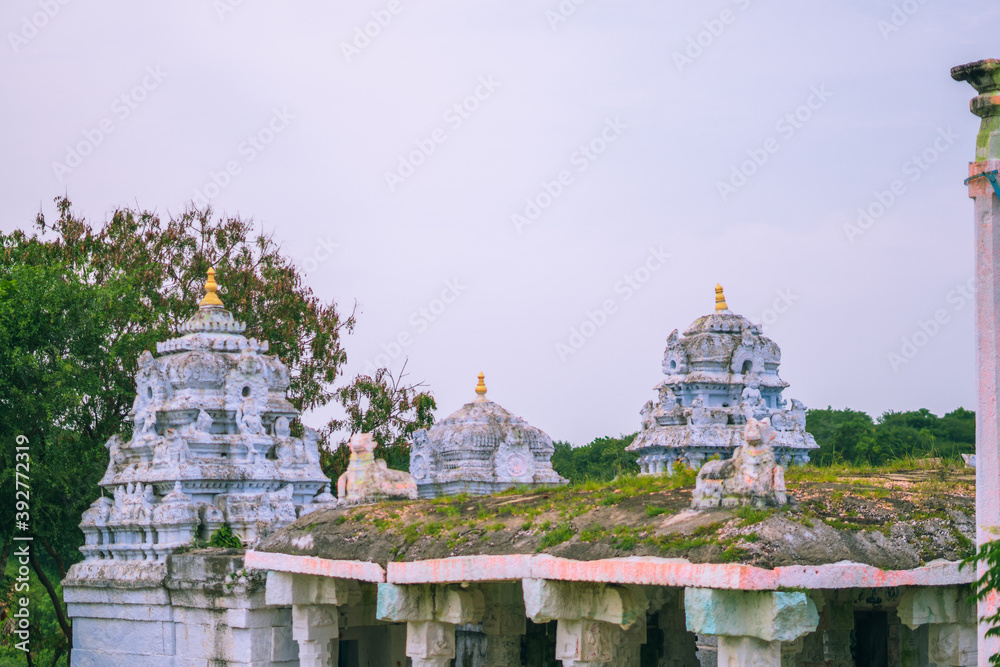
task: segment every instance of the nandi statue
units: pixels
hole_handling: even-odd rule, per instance
[[[351,454],[347,470],[338,478],[338,495],[340,503],[359,504],[390,498],[400,498],[417,499],[417,489],[415,480],[409,473],[390,469],[384,460],[374,458],[373,452],[377,444],[369,433],[361,433],[352,436],[349,443]]]
[[[706,509],[718,507],[735,507],[749,505],[760,508],[787,504],[787,499],[783,468],[777,463],[772,445],[775,438],[769,419],[758,420],[749,418],[743,432],[744,443],[736,448],[731,459],[706,462],[699,471],[693,496],[692,507],[696,509]]]

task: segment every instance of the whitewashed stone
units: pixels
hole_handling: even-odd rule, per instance
[[[329,493],[330,480],[320,470],[316,431],[307,428],[303,438],[291,438],[290,422],[299,413],[284,397],[290,381],[288,370],[276,357],[266,355],[267,345],[241,335],[245,328],[222,305],[203,304],[181,328],[182,336],[157,345],[158,357],[144,351],[139,360],[133,409],[133,437],[126,443],[117,435],[108,440],[109,465],[101,484],[113,498],[101,497],[83,515],[84,546],[81,550],[86,559],[159,560],[198,537],[206,539],[226,522],[245,543],[253,544],[306,511],[337,504]]]
[[[641,430],[627,450],[637,452],[641,474],[672,474],[677,464],[698,468],[714,454],[728,459],[742,442],[741,430],[748,419],[769,419],[775,433],[774,448],[778,462],[784,465],[807,463],[811,451],[818,448],[812,435],[805,431],[805,406],[793,398],[789,404],[781,396],[788,384],[778,375],[781,353],[776,343],[762,335],[760,327],[742,316],[730,312],[718,287],[717,311],[696,320],[682,336],[675,329],[668,338],[663,363],[666,379],[655,387],[659,398],[645,404],[641,411]]]
[[[706,462],[699,471],[691,505],[695,509],[706,509],[718,507],[733,507],[751,505],[759,508],[784,505],[787,501],[783,467],[777,464],[772,446],[775,436],[768,419],[758,420],[750,416],[744,428],[744,443],[735,450],[732,458]]]
[[[498,492],[516,486],[539,487],[566,484],[566,480],[553,470],[550,460],[555,448],[550,437],[497,404],[486,399],[486,389],[480,374],[480,385],[477,389],[478,397],[427,430],[423,429],[414,432],[410,455],[410,471],[416,482],[420,499],[462,493],[484,495]]]
[[[349,441],[350,457],[347,469],[338,480],[338,495],[341,502],[348,504],[364,504],[386,499],[396,498],[417,499],[417,487],[413,477],[407,472],[389,469],[384,460],[374,458],[373,452],[377,444],[369,433],[354,434]]]

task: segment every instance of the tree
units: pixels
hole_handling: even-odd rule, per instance
[[[551,459],[554,470],[572,483],[587,481],[609,481],[622,474],[638,474],[637,452],[629,452],[624,449],[631,444],[637,434],[633,434],[616,437],[600,437],[581,447],[575,447],[564,441],[554,442],[555,450]]]
[[[337,400],[346,410],[346,419],[330,421],[327,433],[345,432],[346,436],[338,448],[325,454],[321,461],[325,472],[335,481],[346,469],[349,457],[346,441],[355,433],[371,433],[377,444],[374,456],[385,459],[389,467],[405,471],[409,469],[409,439],[416,430],[433,425],[433,412],[436,408],[435,400],[429,392],[420,390],[424,384],[407,385],[402,382],[406,375],[405,363],[398,377],[385,368],[378,369],[373,376],[359,375],[349,384],[338,389],[335,394]]]
[[[282,358],[291,373],[290,402],[304,412],[334,400],[336,381],[347,358],[340,337],[354,328],[354,313],[345,316],[334,302],[318,300],[272,236],[256,232],[253,222],[235,217],[215,218],[210,210],[192,210],[167,221],[148,211],[119,209],[105,223],[94,225],[75,214],[68,199],[57,198],[58,219],[51,222],[39,214],[34,235],[19,231],[0,235],[0,415],[0,493],[13,499],[14,436],[23,435],[31,440],[32,532],[41,548],[37,573],[40,579],[53,572],[61,576],[79,557],[81,514],[100,493],[98,483],[109,461],[104,445],[113,434],[132,435],[128,416],[135,393],[134,377],[140,353],[177,334],[179,326],[192,315],[202,295],[207,268],[215,266],[225,307],[248,325],[245,335],[270,342],[270,352]],[[388,400],[409,400],[405,406],[386,407],[384,403],[361,424],[377,431],[380,417],[403,421],[407,410],[416,410],[418,423],[429,423],[433,402],[428,395],[394,381]],[[0,553],[6,563],[14,517],[12,503],[0,504]],[[64,614],[56,585],[47,586],[56,615]],[[71,640],[68,621],[60,624],[67,649]]]
[[[859,446],[863,449],[869,446],[874,436],[875,425],[871,417],[865,413],[849,409],[837,410],[828,407],[827,409],[811,410],[807,413],[806,430],[814,436],[820,448],[818,452],[811,455],[811,459],[818,465],[831,465],[839,463],[856,461]]]

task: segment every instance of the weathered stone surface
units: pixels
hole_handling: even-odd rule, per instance
[[[582,619],[614,624],[626,629],[645,616],[649,603],[644,591],[639,587],[538,579],[525,579],[522,583],[525,607],[528,618],[537,623],[560,619]]]
[[[341,503],[352,504],[362,504],[387,499],[398,498],[417,499],[417,486],[412,476],[406,472],[389,469],[384,460],[374,458],[373,452],[377,444],[370,434],[356,434],[350,438],[349,446],[351,454],[347,470],[338,478],[338,496]]]
[[[778,375],[781,354],[778,345],[762,335],[760,328],[744,317],[730,312],[717,286],[717,311],[695,321],[681,337],[676,329],[668,338],[662,366],[666,379],[655,387],[659,398],[645,404],[641,411],[643,427],[628,449],[639,453],[639,463],[642,474],[672,474],[676,463],[698,468],[713,454],[727,459],[742,442],[741,430],[748,419],[769,419],[775,432],[774,447],[778,461],[783,465],[808,462],[810,451],[817,448],[814,438],[805,431],[805,406],[794,398],[788,405],[781,395],[787,384]]]
[[[946,587],[930,587],[912,588],[905,590],[899,600],[898,614],[902,623],[911,629],[916,629],[919,625],[934,624],[946,624],[975,623],[975,605],[969,602],[970,590],[953,586]]]
[[[719,636],[742,637],[752,637],[767,642],[783,641],[788,642],[815,630],[819,621],[818,611],[814,602],[806,594],[798,592],[760,592],[698,588],[687,588],[684,595],[686,624],[689,631]]]
[[[554,448],[551,437],[486,398],[486,389],[481,376],[476,399],[428,429],[415,431],[411,445],[410,470],[416,482],[420,498],[427,498],[464,493],[479,495],[495,493],[516,486],[543,486],[560,485],[568,482],[553,470],[550,461]]]
[[[968,193],[975,203],[974,219],[976,258],[976,366],[978,370],[978,401],[976,416],[977,544],[996,539],[1000,528],[1000,446],[1000,413],[997,409],[1000,396],[1000,339],[998,328],[1000,320],[1000,205],[988,177],[991,172],[996,175],[1000,166],[1000,60],[988,59],[954,67],[950,73],[956,80],[969,82],[978,92],[970,105],[971,111],[982,119],[977,137],[975,159],[969,166]],[[979,625],[979,646],[984,656],[1000,653],[1000,638],[984,636],[988,626],[984,623]],[[990,617],[997,613],[1000,596],[991,595],[978,602],[978,617]],[[978,565],[980,577],[985,573],[986,563]]]
[[[783,468],[777,464],[773,449],[774,433],[767,418],[759,421],[751,417],[747,421],[743,431],[744,444],[737,447],[731,459],[707,462],[700,468],[691,506],[696,509],[707,509],[721,507],[753,506],[760,508],[784,505],[787,501]]]
[[[183,336],[157,344],[158,358],[145,351],[138,360],[137,391],[131,414],[134,420],[133,435],[127,443],[115,435],[107,443],[111,461],[100,485],[109,490],[111,498],[101,496],[84,514],[81,527],[86,539],[81,551],[87,560],[158,561],[198,537],[207,538],[226,522],[245,543],[255,543],[277,528],[293,522],[306,507],[335,505],[328,479],[320,469],[317,432],[307,429],[304,438],[291,438],[289,422],[299,414],[284,396],[290,382],[289,371],[277,357],[266,355],[268,344],[243,337],[244,323],[237,322],[214,295],[214,276],[210,276],[207,296],[195,314],[180,328]]]
[[[379,584],[376,617],[380,620],[399,622],[406,621],[436,621],[455,625],[459,624],[478,623],[482,620],[485,610],[485,601],[482,592],[474,588],[463,588],[456,586],[415,585],[411,586],[404,586],[393,584]]]

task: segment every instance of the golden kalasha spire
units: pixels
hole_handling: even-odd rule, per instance
[[[484,399],[487,392],[487,388],[484,382],[484,374],[480,373],[478,376],[478,383],[475,390],[477,394],[480,399]]]
[[[723,291],[721,284],[717,284],[715,288],[716,296],[716,303],[715,307],[716,311],[724,311],[728,310],[728,308]]]
[[[214,268],[209,268],[207,272],[207,279],[205,285],[205,290],[206,294],[199,304],[200,307],[209,306],[223,306],[222,302],[217,295],[218,285],[215,280],[215,272]]]

